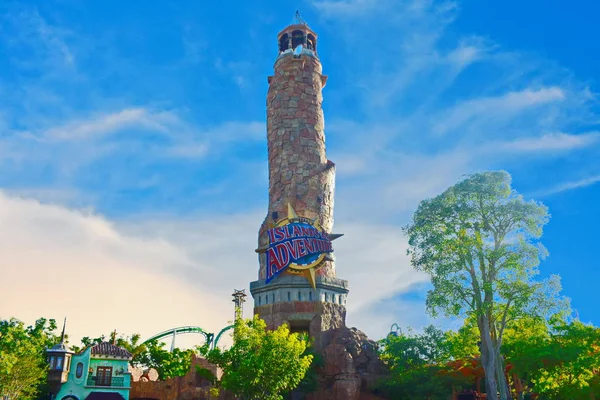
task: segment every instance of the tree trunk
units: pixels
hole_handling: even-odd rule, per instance
[[[497,400],[497,392],[498,394],[496,376],[497,364],[495,359],[496,353],[493,345],[488,320],[486,316],[478,317],[478,321],[481,341],[481,362],[485,373],[487,400]]]
[[[505,375],[503,359],[499,351],[499,346],[497,345],[495,346],[496,354],[497,371],[498,381],[498,387],[500,395],[500,400],[512,400],[512,396],[510,390],[508,386],[508,382]]]

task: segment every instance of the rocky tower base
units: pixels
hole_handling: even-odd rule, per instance
[[[386,366],[379,358],[377,352],[377,344],[356,328],[342,327],[323,333],[322,338],[322,352],[324,365],[319,371],[319,387],[316,391],[307,395],[305,400],[350,400],[383,399],[372,394],[374,385],[379,379],[386,377],[387,372]]]

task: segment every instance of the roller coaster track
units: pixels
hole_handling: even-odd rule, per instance
[[[143,344],[153,341],[162,339],[171,335],[172,339],[171,346],[171,352],[175,347],[175,339],[176,335],[189,334],[200,334],[204,336],[207,345],[212,349],[216,348],[219,341],[222,335],[227,331],[233,328],[235,325],[229,325],[222,329],[216,336],[212,333],[206,331],[200,327],[196,326],[188,326],[173,328],[156,334],[143,342],[145,343]]]

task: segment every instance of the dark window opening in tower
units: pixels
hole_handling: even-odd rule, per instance
[[[305,43],[305,39],[304,32],[297,30],[293,32],[292,33],[292,49],[296,49],[299,45],[304,45]]]
[[[290,333],[294,333],[310,335],[310,321],[290,321],[289,323]]]
[[[307,47],[309,50],[316,51],[316,39],[313,35],[309,33],[307,36]]]
[[[289,49],[289,35],[286,33],[280,37],[279,44],[279,50],[280,52],[284,52],[285,50]]]

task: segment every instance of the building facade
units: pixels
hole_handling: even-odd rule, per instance
[[[129,400],[129,393],[131,385],[131,375],[128,371],[129,362],[132,358],[132,354],[122,348],[107,342],[100,343],[89,347],[78,354],[74,354],[64,343],[64,338],[60,343],[47,351],[49,364],[49,372],[48,379],[51,389],[52,399],[61,400]]]

